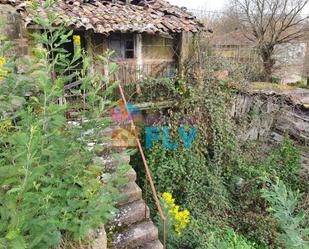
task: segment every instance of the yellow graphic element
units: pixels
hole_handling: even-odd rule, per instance
[[[73,35],[73,44],[77,46],[80,46],[81,44],[81,40],[79,35]]]
[[[179,206],[175,204],[175,200],[172,195],[171,193],[166,192],[162,194],[165,209],[168,211],[168,216],[173,222],[174,229],[178,236],[182,235],[182,231],[186,228],[190,221],[190,212],[186,209],[182,210],[184,211],[179,211],[180,206]]]
[[[130,131],[126,129],[121,129],[117,130],[114,130],[112,134],[112,147],[136,147],[137,145],[136,140],[134,134]]]
[[[2,67],[6,64],[6,60],[5,57],[0,57],[0,80],[6,77],[7,76],[8,70],[7,70],[4,68]]]

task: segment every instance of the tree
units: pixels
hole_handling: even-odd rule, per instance
[[[211,24],[207,25],[215,30],[215,34],[219,34],[219,35],[228,33],[232,31],[239,30],[241,25],[238,15],[236,15],[236,11],[232,11],[230,10],[230,6],[225,7],[218,17],[214,19],[213,19]]]
[[[271,78],[276,61],[274,57],[275,49],[277,45],[289,43],[305,37],[307,32],[306,25],[306,21],[308,20],[308,16],[301,15],[303,11],[308,4],[309,0],[232,0],[233,7],[238,16],[241,23],[241,28],[245,31],[244,33],[248,38],[256,43],[256,47],[259,52],[263,62],[264,74],[264,80],[269,81]]]

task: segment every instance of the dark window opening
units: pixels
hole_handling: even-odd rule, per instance
[[[127,50],[125,53],[125,58],[130,59],[130,58],[134,58],[134,51]]]
[[[114,60],[131,59],[135,58],[135,48],[134,35],[132,34],[111,34],[109,38],[109,49],[113,50],[114,52],[113,58]]]
[[[70,38],[69,37],[70,41],[61,45],[61,48],[67,51],[66,58],[64,58],[65,62],[65,63],[60,62],[59,65],[55,65],[55,71],[54,73],[55,77],[62,75],[66,76],[67,78],[65,89],[78,89],[80,85],[79,81],[80,73],[83,67],[83,63],[82,58],[79,58],[79,60],[75,61],[73,65],[69,66],[71,67],[69,68],[66,67],[68,66],[63,64],[69,64],[73,59],[74,58],[74,54],[78,52],[80,53],[81,50],[85,48],[86,41],[82,33],[80,32],[74,32]],[[51,57],[50,59],[56,58],[58,53],[57,50],[50,55]],[[48,50],[50,51],[51,49],[49,46]]]
[[[86,42],[85,38],[81,32],[74,32],[71,38],[70,37],[70,42],[65,44],[63,48],[67,50],[69,52],[70,56],[69,55],[69,60],[73,60],[74,56],[75,53],[80,52],[85,48]],[[78,81],[80,72],[81,71],[83,67],[83,62],[81,57],[77,62],[74,63],[74,68],[67,70],[65,74],[70,77],[70,81],[67,83],[73,83]]]
[[[129,39],[125,41],[125,58],[134,58],[134,43],[133,39],[131,40],[130,41]]]
[[[126,43],[126,49],[129,50],[131,49],[132,51],[134,48],[134,41],[132,40],[127,40]]]

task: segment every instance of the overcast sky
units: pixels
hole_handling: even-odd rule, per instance
[[[180,6],[182,6],[193,9],[201,9],[211,11],[216,11],[224,9],[229,1],[230,0],[167,0],[171,3]],[[304,9],[304,14],[309,14],[309,3],[305,10]]]
[[[225,4],[228,1],[226,0],[167,0],[171,3],[177,5],[182,6],[193,9],[198,9],[203,8],[201,9],[212,11],[217,10],[221,10],[223,9]]]

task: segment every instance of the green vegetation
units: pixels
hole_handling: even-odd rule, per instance
[[[148,162],[151,168],[154,181],[159,192],[170,192],[180,206],[190,211],[190,222],[180,237],[170,236],[168,240],[168,248],[182,249],[229,248],[253,248],[257,249],[272,248],[291,248],[281,240],[279,235],[282,228],[278,216],[269,212],[269,208],[273,203],[271,194],[267,199],[265,194],[268,184],[265,178],[274,179],[279,178],[293,191],[306,192],[309,187],[308,183],[300,177],[300,155],[287,137],[281,146],[267,153],[263,152],[259,153],[258,144],[246,145],[239,142],[235,134],[237,127],[229,114],[231,99],[241,86],[242,78],[242,72],[233,67],[231,76],[224,80],[219,80],[214,76],[216,71],[227,66],[219,63],[206,66],[210,70],[204,77],[203,89],[196,85],[194,80],[187,79],[185,83],[190,90],[190,94],[185,94],[180,103],[167,111],[164,125],[174,129],[171,133],[171,141],[182,142],[177,140],[177,130],[180,125],[191,127],[189,123],[180,123],[181,118],[194,116],[196,121],[194,126],[198,128],[199,135],[191,149],[180,148],[176,150],[165,150],[159,142],[151,149],[146,151]],[[141,165],[137,164],[141,161],[137,156],[133,163],[140,176],[140,187],[146,184]],[[305,241],[309,239],[304,231],[298,237]],[[153,215],[157,213],[156,206],[152,203],[151,208]],[[304,229],[309,226],[308,221],[301,224]],[[149,194],[148,202],[153,203]]]
[[[307,79],[303,79],[300,81],[296,82],[295,86],[299,88],[309,89],[308,80]]]
[[[290,248],[292,249],[297,248],[304,249],[309,248],[309,243],[308,239],[309,235],[309,228],[304,229],[305,222],[307,218],[303,209],[297,212],[297,208],[299,203],[300,195],[298,192],[294,192],[289,189],[282,181],[278,180],[277,184],[271,184],[270,189],[265,189],[262,191],[262,195],[270,204],[269,212],[273,213],[273,215],[277,221],[280,228],[277,237],[278,241],[286,248]]]
[[[44,46],[33,49],[33,57],[27,58],[5,57],[12,44],[3,38],[1,42],[0,59],[0,117],[0,248],[21,249],[25,248],[41,249],[59,245],[64,238],[80,242],[87,237],[91,229],[96,229],[100,225],[106,223],[115,209],[114,205],[119,197],[117,185],[123,183],[124,179],[121,175],[113,177],[110,181],[103,186],[98,177],[102,172],[102,165],[96,165],[93,161],[94,151],[102,149],[98,147],[91,151],[87,144],[94,141],[101,142],[95,135],[108,124],[108,120],[102,118],[102,114],[109,102],[106,95],[100,95],[102,87],[106,87],[106,80],[101,76],[87,76],[86,71],[90,62],[81,50],[77,50],[73,58],[69,59],[71,55],[61,47],[68,42],[72,32],[67,32],[62,26],[54,28],[54,23],[57,19],[57,13],[48,13],[48,5],[53,2],[46,2],[45,6],[49,19],[36,17],[36,23],[42,27],[42,33],[33,33],[34,41]],[[69,125],[65,117],[71,106],[62,102],[64,95],[63,87],[70,79],[66,71],[76,68],[82,59],[83,67],[80,74],[75,76],[82,80],[81,88],[75,91],[81,94],[88,91],[81,104],[80,114],[77,118],[79,125]],[[16,68],[22,68],[22,73],[17,73]],[[108,87],[106,94],[112,91]],[[88,132],[92,128],[92,133]]]
[[[102,114],[112,103],[107,95],[113,92],[115,85],[108,82],[108,76],[88,75],[87,70],[92,62],[79,47],[79,39],[75,37],[75,52],[73,56],[61,47],[73,36],[61,26],[54,27],[58,15],[47,11],[52,1],[47,1],[45,6],[49,20],[37,16],[36,24],[42,27],[42,32],[33,34],[34,41],[43,46],[33,49],[33,57],[18,58],[6,56],[11,44],[1,36],[0,66],[0,248],[24,249],[39,249],[84,242],[91,230],[110,219],[119,196],[118,188],[127,181],[121,174],[126,171],[126,165],[120,168],[117,176],[112,176],[104,186],[98,179],[102,166],[94,163],[95,152],[104,150],[100,145],[89,151],[88,144],[105,142],[96,136],[109,122]],[[181,125],[187,128],[191,126],[190,122],[179,123],[183,117],[193,117],[199,134],[191,149],[165,150],[159,143],[146,153],[156,187],[162,195],[164,210],[169,219],[168,226],[168,249],[242,249],[291,248],[308,249],[308,219],[301,207],[301,194],[309,190],[309,184],[300,177],[300,155],[288,138],[280,146],[267,153],[255,154],[259,150],[258,145],[246,145],[239,142],[235,134],[236,127],[229,114],[231,100],[242,86],[244,69],[225,61],[218,61],[204,67],[208,70],[201,83],[193,78],[172,80],[150,79],[141,84],[142,92],[151,96],[131,94],[133,99],[143,101],[156,101],[168,98],[179,99],[179,104],[167,111],[165,125],[172,127],[171,139],[177,140],[177,129]],[[79,125],[69,125],[65,117],[72,106],[64,102],[64,86],[75,77],[82,83],[73,92],[82,99],[73,107],[79,111],[77,118]],[[148,186],[137,154],[133,163],[138,171],[140,186]],[[232,74],[227,78],[219,80],[215,73],[227,67]],[[148,194],[152,216],[157,216],[156,206]],[[81,67],[80,74],[69,75],[68,71]],[[118,67],[110,63],[108,72],[113,73]],[[255,88],[264,88],[264,83],[256,83]],[[102,62],[107,64],[110,58],[100,57]],[[161,234],[162,228],[157,218]],[[17,67],[22,71],[17,73]]]
[[[253,82],[251,85],[252,89],[255,90],[269,90],[278,91],[280,92],[288,90],[293,90],[297,88],[295,86],[287,85],[278,84],[274,83],[264,82]]]

